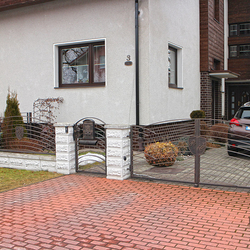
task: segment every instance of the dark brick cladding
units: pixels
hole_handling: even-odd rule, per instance
[[[200,107],[201,105],[201,110],[205,111],[206,117],[206,118],[211,119],[212,117],[212,84],[211,79],[208,72],[201,72],[201,79],[200,84],[202,96],[201,94],[201,100]]]
[[[239,23],[246,22],[250,22],[250,0],[229,0],[229,7],[228,18],[229,24]],[[240,74],[238,80],[243,80],[250,79],[250,58],[234,58],[230,59],[229,57],[228,66],[229,70]],[[231,45],[250,44],[250,36],[235,36],[233,37],[229,37],[228,42],[229,46]]]
[[[229,24],[236,23],[245,22],[249,22],[250,20],[250,1],[248,0],[228,0],[228,18]]]
[[[209,76],[209,72],[214,69],[214,59],[220,61],[219,70],[224,70],[224,0],[219,0],[219,20],[216,20],[215,17],[214,0],[200,0],[200,63],[201,79],[200,83],[201,89],[201,101],[200,105],[201,109],[205,111],[207,119],[213,117],[212,110],[212,80]],[[220,85],[220,81],[215,90],[216,96],[217,101],[215,107],[214,113],[216,118],[221,118],[221,104]]]
[[[213,67],[214,59],[221,61],[220,68],[222,71],[224,68],[224,1],[220,0],[219,20],[215,20],[214,15],[214,0],[200,0],[200,50],[201,54],[200,63],[200,71],[210,71]]]

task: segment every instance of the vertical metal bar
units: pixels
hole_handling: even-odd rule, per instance
[[[133,126],[130,126],[130,167],[131,179],[133,176]]]
[[[105,147],[105,176],[107,176],[107,141],[106,132],[106,128],[104,127],[104,133]],[[106,125],[102,125],[104,126]]]
[[[136,64],[135,68],[136,72],[135,71],[136,77],[135,75],[136,79],[136,125],[139,125],[140,123],[140,118],[139,97],[139,93],[140,89],[139,88],[139,22],[138,18],[139,14],[138,4],[138,0],[135,0],[135,58]]]
[[[73,127],[73,134],[75,142],[75,164],[76,172],[78,172],[78,136],[75,135],[76,131],[76,128],[74,128],[78,125],[76,123]]]
[[[195,136],[196,140],[195,142],[196,146],[195,163],[195,187],[199,187],[200,179],[200,155],[198,153],[199,139],[198,139],[200,135],[200,119],[195,119]]]
[[[27,131],[28,129],[27,134],[28,138],[31,138],[31,127],[32,117],[32,113],[31,112],[27,112]]]

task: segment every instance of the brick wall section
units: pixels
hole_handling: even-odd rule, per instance
[[[233,59],[229,59],[229,68],[230,70],[239,74],[240,74],[239,78],[236,80],[241,80],[250,79],[250,58],[235,58]],[[250,41],[250,38],[249,39]]]
[[[201,51],[200,60],[200,71],[209,71],[213,69],[214,59],[220,60],[220,70],[224,70],[224,62],[223,64],[224,56],[224,4],[223,0],[219,0],[219,20],[216,20],[214,14],[214,0],[200,0],[200,53]]]
[[[200,107],[205,113],[207,118],[211,119],[212,117],[212,86],[211,79],[208,72],[201,72],[201,100]]]
[[[207,118],[212,118],[212,81],[209,76],[209,72],[214,69],[214,59],[220,61],[220,64],[217,70],[224,70],[224,0],[219,0],[219,20],[215,19],[215,9],[214,0],[200,0],[200,54],[201,86],[201,97],[200,108],[205,111]],[[221,101],[220,90],[216,90],[217,98],[216,106],[215,110],[216,118],[221,118]]]
[[[246,22],[250,21],[250,1],[248,0],[228,0],[229,8],[229,13],[228,11],[229,18],[228,16],[229,22],[229,24],[235,23]]]
[[[215,20],[214,15],[214,0],[208,0],[209,5],[208,12],[208,40],[209,48],[208,46],[209,66],[208,71],[209,71],[214,68],[213,63],[214,65],[214,59],[216,59],[220,61],[220,68],[217,69],[219,70],[223,70],[224,68],[224,1],[222,0],[219,1],[219,20]]]
[[[215,115],[214,119],[222,119],[222,103],[221,86],[221,82],[219,81],[215,86],[215,101],[216,99],[215,106]]]
[[[246,22],[250,22],[250,1],[248,0],[229,0],[229,24],[239,23]],[[229,59],[229,70],[240,74],[240,77],[237,79],[240,80],[250,79],[250,58],[231,58],[233,59]],[[229,37],[228,42],[229,45],[249,44],[250,42],[250,36],[237,36],[235,37]]]
[[[208,71],[208,1],[201,0],[200,3],[200,70],[203,71]]]
[[[31,5],[42,3],[53,1],[55,0],[1,0],[0,3],[0,11],[3,11],[11,9],[18,8]]]

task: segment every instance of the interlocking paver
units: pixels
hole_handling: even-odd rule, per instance
[[[0,249],[12,250],[49,249],[59,250],[72,249],[201,249],[250,249],[250,227],[249,223],[250,199],[250,194],[215,190],[165,184],[133,181],[129,180],[119,181],[84,175],[69,175],[9,191],[0,193]]]

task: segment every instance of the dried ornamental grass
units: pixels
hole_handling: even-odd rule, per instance
[[[226,143],[228,135],[228,125],[221,123],[220,123],[213,125],[211,128],[211,135],[214,140],[219,142]]]
[[[161,166],[159,167],[169,166],[173,165],[175,161],[178,154],[178,149],[175,145],[170,142],[155,142],[157,143],[148,144],[150,145],[146,146],[145,151],[144,150],[145,157],[148,163],[155,166]]]

